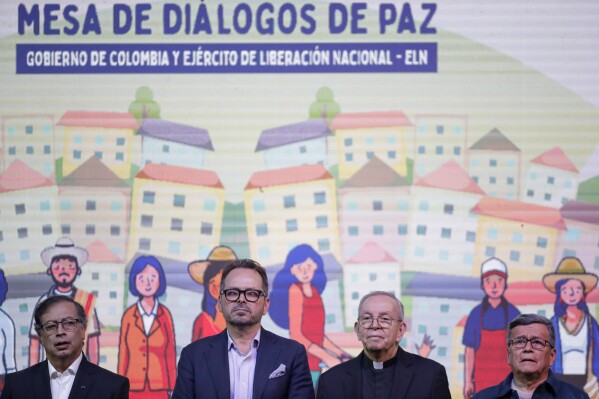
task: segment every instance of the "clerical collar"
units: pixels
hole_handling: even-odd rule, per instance
[[[364,355],[365,365],[367,368],[371,368],[376,370],[380,370],[385,369],[391,367],[395,365],[397,361],[397,355],[388,360],[384,362],[378,362],[370,360],[366,355]]]

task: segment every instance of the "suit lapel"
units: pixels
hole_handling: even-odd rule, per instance
[[[265,386],[268,381],[271,372],[273,372],[280,364],[276,364],[279,360],[280,346],[275,343],[273,339],[272,334],[262,328],[260,342],[258,349],[253,385],[253,398],[258,399],[262,398],[264,392]],[[288,368],[291,365],[284,365]],[[286,372],[290,372],[289,368]]]
[[[217,392],[218,399],[230,399],[230,390],[229,367],[227,342],[228,340],[227,331],[226,329],[217,335],[218,340],[211,344],[211,348],[204,353],[205,361],[210,365],[209,369]]]
[[[44,362],[40,363],[40,366],[35,368],[35,375],[31,382],[35,398],[44,399],[51,399],[51,392],[48,362],[46,359]]]
[[[395,375],[393,383],[391,397],[401,399],[408,398],[407,394],[411,385],[414,374],[410,368],[411,362],[405,351],[400,346],[398,349],[398,357],[395,369]]]
[[[164,311],[163,307],[159,305],[157,311],[156,317],[155,317],[153,322],[149,333],[148,336],[152,335],[153,333],[159,329],[161,325],[161,321]]]
[[[133,314],[135,321],[134,325],[146,336],[142,318],[138,307],[139,306],[136,302],[135,306],[135,310]]]
[[[92,386],[94,381],[93,375],[95,370],[87,360],[84,355],[81,362],[74,379],[70,394],[69,395],[69,399],[85,399],[90,391],[94,388]]]
[[[348,361],[348,366],[347,370],[348,376],[348,381],[351,383],[343,385],[344,393],[344,398],[360,398],[362,391],[362,364],[364,356],[365,356],[363,350],[356,358]]]

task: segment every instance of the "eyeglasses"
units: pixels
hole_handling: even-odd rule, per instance
[[[373,316],[365,316],[358,319],[360,326],[366,328],[371,328],[374,324],[375,319],[381,328],[390,328],[393,323],[393,321],[397,321],[401,323],[404,320],[397,319],[393,319],[387,316],[371,317]]]
[[[221,295],[222,295],[230,302],[234,302],[239,299],[241,294],[243,294],[247,302],[257,302],[260,298],[262,296],[266,297],[266,295],[263,291],[259,290],[251,289],[246,290],[230,289],[226,289],[221,291]]]
[[[38,326],[38,328],[48,335],[53,335],[57,333],[59,324],[62,325],[63,330],[68,332],[72,331],[77,327],[78,323],[83,323],[80,319],[67,318],[59,322],[55,321],[50,321],[42,325]]]
[[[543,350],[548,344],[551,349],[554,346],[550,342],[537,338],[528,339],[523,337],[511,340],[509,344],[516,349],[524,349],[527,345],[528,342],[531,342],[531,347],[536,350]]]

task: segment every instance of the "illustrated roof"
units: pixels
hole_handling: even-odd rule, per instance
[[[454,160],[450,160],[437,169],[422,178],[415,183],[416,186],[438,188],[454,191],[485,195],[485,192],[481,189],[461,166]]]
[[[595,225],[599,225],[599,205],[585,202],[577,201],[570,201],[563,206],[560,210],[561,215],[565,218],[574,220]]]
[[[371,159],[346,181],[343,186],[344,188],[353,187],[386,187],[409,186],[409,182],[405,178],[400,175],[391,167],[377,157],[375,156]]]
[[[115,254],[100,240],[96,240],[87,246],[86,249],[89,255],[88,258],[88,262],[107,263],[122,263],[123,259],[120,258]]]
[[[496,128],[494,128],[473,144],[469,149],[476,150],[484,150],[507,151],[516,151],[520,152],[520,149],[511,141],[499,130]]]
[[[67,126],[94,127],[132,129],[137,130],[140,126],[135,118],[131,113],[107,112],[79,111],[66,111],[56,125]]]
[[[480,287],[480,277],[439,274],[423,273],[415,273],[408,284],[402,290],[402,296],[406,295],[428,297],[470,300],[481,300],[484,295]]]
[[[570,160],[564,152],[560,147],[554,147],[531,160],[531,162],[539,164],[573,172],[578,173],[578,170],[574,164]]]
[[[135,177],[139,178],[176,183],[219,188],[223,188],[222,183],[216,173],[212,171],[170,165],[156,164],[148,163]]]
[[[245,188],[246,190],[255,188],[279,186],[284,185],[301,183],[320,180],[332,179],[333,177],[322,164],[315,164],[313,165],[305,165],[269,170],[255,172],[250,178]]]
[[[362,246],[351,258],[347,260],[347,263],[363,264],[364,263],[390,263],[397,262],[397,260],[385,250],[376,243],[374,242],[368,242]]]
[[[285,145],[309,140],[332,135],[332,132],[328,128],[326,119],[319,118],[315,119],[310,119],[305,121],[265,130],[263,130],[260,136],[255,150],[256,152]]]
[[[20,160],[14,160],[0,176],[0,193],[49,186],[53,186],[53,181],[37,172]]]
[[[348,113],[341,113],[336,115],[331,124],[331,129],[335,130],[340,129],[367,128],[403,126],[414,126],[408,118],[402,111],[389,111],[387,112]]]
[[[62,179],[58,186],[74,186],[97,187],[128,187],[124,180],[120,178],[113,172],[98,158],[94,155],[78,167],[70,174]]]
[[[159,119],[148,118],[143,121],[141,127],[138,132],[141,135],[188,145],[209,150],[214,150],[208,131],[205,129],[177,123]]]
[[[518,222],[528,223],[548,227],[565,230],[566,226],[561,214],[559,210],[549,207],[504,199],[488,197],[483,197],[471,211],[473,213]]]

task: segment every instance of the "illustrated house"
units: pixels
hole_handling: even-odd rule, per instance
[[[313,119],[269,129],[263,130],[258,140],[255,152],[262,152],[264,157],[264,163],[267,170],[296,166],[315,164],[321,164],[327,167],[329,166],[328,155],[328,145],[327,140],[332,134],[327,125],[326,119]]]
[[[374,242],[399,261],[404,260],[407,241],[410,195],[410,186],[407,180],[385,163],[375,156],[349,179],[338,189],[339,207],[340,233],[343,259],[347,260],[355,254],[365,242]]]
[[[520,196],[521,154],[521,150],[514,144],[500,131],[495,127],[471,146],[468,151],[468,157],[469,173],[477,184],[486,192],[488,196],[514,200],[518,200]]]
[[[407,136],[411,131],[413,124],[403,112],[399,111],[384,112],[340,113],[332,121],[331,127],[336,137],[338,160],[339,179],[344,180],[349,178],[375,156],[390,166],[401,176],[407,176]]]
[[[309,244],[320,253],[330,252],[339,259],[340,249],[338,227],[337,202],[334,177],[320,164],[254,172],[250,178],[244,190],[244,201],[251,257],[265,264],[274,264],[284,261],[288,251],[297,245],[304,243]]]
[[[86,246],[98,241],[107,246],[109,251],[121,259],[125,259],[129,232],[131,188],[105,165],[96,156],[92,156],[69,175],[63,178],[58,185],[59,189],[60,205],[59,209],[60,231],[61,235],[74,237],[78,246]]]
[[[427,114],[421,114],[415,116],[415,129],[412,148],[413,149],[409,156],[413,157],[414,161],[414,178],[422,177],[437,169],[442,165],[451,160],[455,161],[460,166],[465,168],[466,162],[466,145],[468,137],[468,132],[467,117],[459,115]]]
[[[127,260],[137,252],[187,261],[191,258],[203,256],[212,248],[219,244],[222,225],[224,202],[224,188],[217,174],[212,171],[168,165],[148,164],[135,176],[132,197],[130,231]]]
[[[0,168],[0,172],[4,171],[13,161],[19,160],[27,165],[38,173],[53,180],[55,177],[55,147],[54,124],[54,117],[50,115],[4,115],[1,117],[2,135],[0,138],[1,159]]]
[[[62,126],[64,131],[62,175],[68,175],[87,160],[94,155],[99,159],[116,175],[122,179],[130,179],[133,160],[133,153],[137,152],[138,138],[134,136],[139,126],[134,116],[129,113],[81,111],[67,111],[58,122],[56,126]]]
[[[525,186],[522,195],[522,201],[530,203],[558,208],[565,204],[569,201],[576,198],[579,180],[579,171],[560,147],[556,147],[545,152],[531,160],[528,165],[527,177],[524,182]]]
[[[471,210],[485,194],[483,191],[457,162],[452,160],[414,183],[412,189],[408,227],[408,243],[404,270],[447,274],[470,275],[475,253],[476,230],[477,224],[476,217],[471,214]]]
[[[206,129],[199,128],[159,119],[148,118],[143,120],[141,128],[137,132],[142,138],[142,167],[149,163],[164,164],[201,169],[204,167],[205,152],[214,150],[210,137]]]

